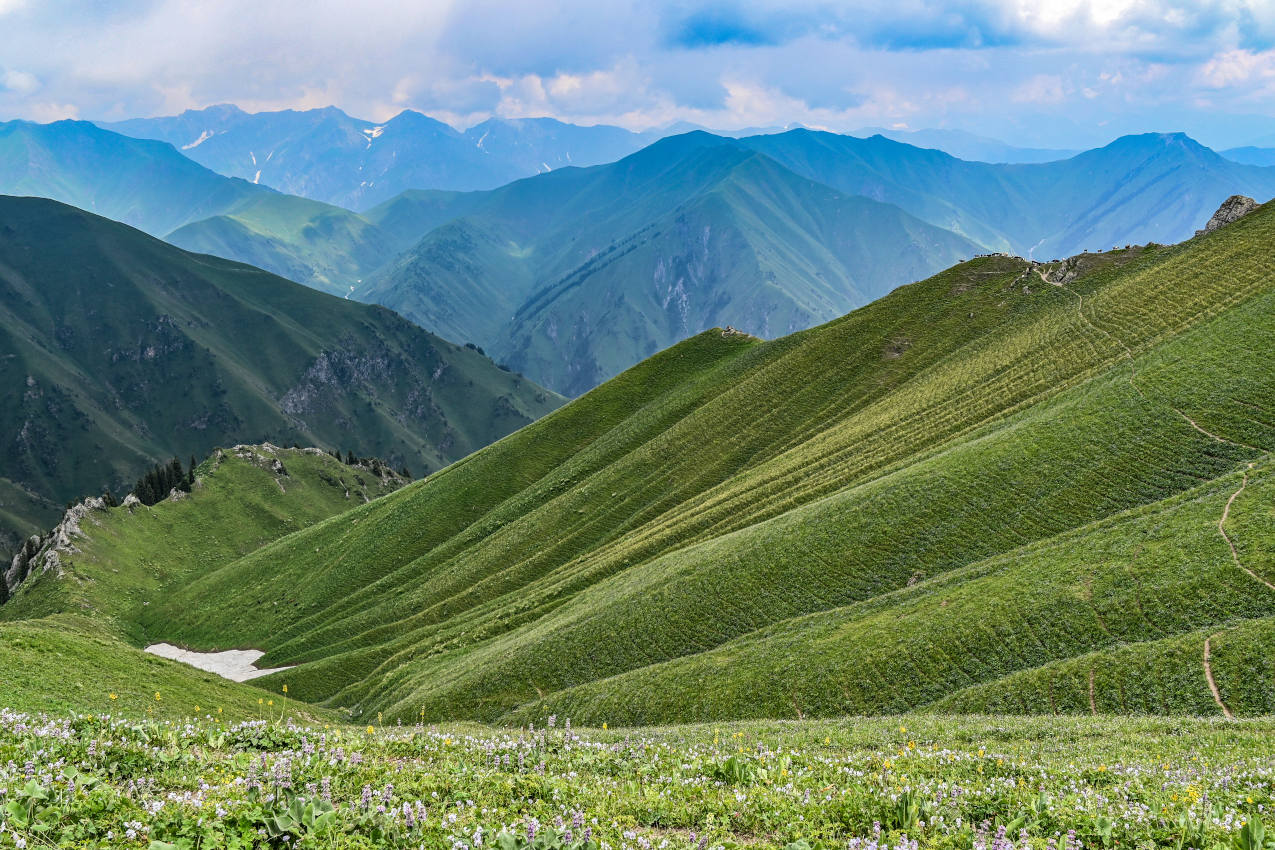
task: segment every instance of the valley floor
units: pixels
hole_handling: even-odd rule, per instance
[[[952,717],[915,716],[628,729],[573,729],[564,717],[544,728],[512,730],[478,726],[393,726],[295,725],[281,694],[278,705],[262,706],[259,719],[223,724],[216,708],[206,704],[198,717],[137,721],[103,715],[36,716],[0,709],[0,847],[139,847],[143,848],[332,847],[564,848],[570,850],[669,847],[846,848],[893,850],[944,848],[1262,847],[1261,820],[1271,820],[1275,722],[1270,720]],[[182,694],[163,695],[169,718]]]

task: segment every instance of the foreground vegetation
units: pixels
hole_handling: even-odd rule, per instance
[[[1263,823],[1272,823],[1275,723],[1185,720],[1023,719],[903,717],[821,722],[776,722],[631,730],[573,729],[565,718],[544,727],[504,730],[479,727],[294,725],[281,705],[268,718],[228,724],[209,706],[185,720],[131,720],[105,713],[57,718],[0,711],[0,847],[170,848],[333,847],[569,848],[573,850],[734,847],[873,850],[891,848],[1091,848],[1152,847],[1263,850]]]

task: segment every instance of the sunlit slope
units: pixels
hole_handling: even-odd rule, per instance
[[[976,644],[942,668],[943,633],[919,631],[897,663],[918,685],[897,691],[889,676],[849,689],[800,630],[852,621],[858,606],[886,606],[945,581],[964,587],[992,563],[1016,564],[1019,592],[1055,602],[1059,619],[1093,620],[1078,565],[1068,586],[1058,557],[1021,559],[1098,523],[1131,521],[1121,512],[1170,510],[1186,529],[1189,509],[1219,513],[1235,473],[1275,444],[1275,376],[1269,368],[1275,283],[1269,270],[1275,215],[1265,210],[1187,245],[1086,258],[1082,278],[1056,287],[1022,261],[993,257],[964,264],[817,329],[743,349],[682,381],[636,399],[584,441],[565,423],[614,398],[615,381],[461,464],[383,501],[286,539],[200,580],[149,612],[158,634],[209,647],[248,641],[271,649],[265,663],[307,662],[288,677],[305,696],[400,716],[520,718],[561,708],[583,719],[613,721],[880,711],[927,705],[960,688],[1130,640],[1162,637],[1133,627],[1104,644],[1090,626],[1043,640],[1031,653],[1011,645],[992,663],[975,662]],[[1267,588],[1241,571],[1212,598],[1169,565],[1154,588],[1200,597],[1165,622],[1166,633],[1268,614]],[[1222,576],[1229,553],[1203,526],[1200,540],[1172,534],[1186,559],[1208,550]],[[956,628],[992,586],[970,585],[968,605],[934,603],[933,620]],[[873,653],[909,636],[881,625],[839,645]],[[663,364],[724,340],[711,332],[661,355]],[[711,653],[744,639],[762,648],[719,666]],[[500,457],[541,457],[556,450],[558,465],[504,467]],[[488,496],[445,507],[449,493],[465,490]]]

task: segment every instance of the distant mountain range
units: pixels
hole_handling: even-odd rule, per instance
[[[52,525],[65,501],[111,488],[119,495],[152,463],[250,440],[316,445],[384,458],[419,475],[441,467],[541,416],[561,403],[560,397],[497,367],[487,357],[434,336],[384,308],[343,301],[236,262],[190,254],[126,226],[47,199],[0,197],[0,387],[0,434],[0,533],[6,542]]]
[[[1239,163],[1261,166],[1275,166],[1275,148],[1250,146],[1229,149],[1220,152],[1223,157]]]
[[[474,341],[536,380],[568,394],[578,393],[679,338],[717,324],[730,324],[755,335],[772,336],[825,320],[940,268],[955,256],[998,250],[1044,260],[1126,244],[1175,243],[1192,234],[1228,195],[1240,192],[1265,200],[1275,194],[1275,169],[1236,164],[1181,134],[1134,135],[1068,159],[1038,164],[996,165],[966,161],[878,136],[864,139],[801,129],[736,139],[699,132],[662,140],[612,165],[542,174],[487,193],[409,192],[359,218],[350,213],[322,227],[341,236],[323,241],[317,256],[347,259],[363,251],[390,261],[347,268],[343,291],[323,269],[306,274],[309,247],[281,240],[267,201],[257,201],[234,216],[189,225],[170,237],[188,249],[228,254],[361,299],[385,304],[444,336]],[[426,231],[425,236],[408,248],[409,235]],[[376,232],[351,240],[370,223]]]
[[[475,190],[495,188],[516,179],[567,166],[585,166],[614,161],[654,141],[659,134],[638,134],[613,126],[579,126],[548,119],[489,119],[463,132],[410,109],[381,124],[354,118],[333,107],[311,110],[249,113],[225,104],[166,118],[134,119],[100,126],[125,135],[168,142],[194,161],[222,174],[270,186],[280,191],[357,210],[367,209],[409,189]]]
[[[476,342],[508,365],[561,392],[577,394],[680,339],[716,325],[731,325],[764,337],[797,330],[839,314],[979,250],[973,242],[924,222],[894,206],[845,194],[802,177],[743,146],[702,132],[665,139],[612,165],[556,171],[481,194],[410,193],[366,215],[383,242],[414,229],[427,235],[378,271],[369,268],[351,296],[387,305],[445,337]],[[242,215],[189,225],[169,237],[187,249],[221,253],[269,266],[273,244],[251,235],[273,227],[246,211]],[[337,228],[343,235],[359,228],[352,220]]]
[[[868,127],[853,131],[848,134],[859,138],[867,138],[877,135],[917,147],[940,150],[953,156],[965,160],[992,163],[1037,163],[1054,161],[1069,158],[1081,152],[1074,149],[1057,149],[1018,147],[999,140],[959,130],[941,129],[904,130],[878,127]]]
[[[663,139],[615,162],[586,168],[560,168],[485,191],[405,191],[361,213],[215,174],[161,142],[135,140],[77,121],[50,125],[9,124],[0,139],[0,191],[42,194],[128,220],[189,250],[241,260],[342,297],[382,303],[444,337],[481,346],[498,361],[561,393],[577,394],[669,344],[711,326],[730,325],[752,335],[771,336],[818,324],[972,253],[1003,251],[1044,260],[1126,244],[1174,243],[1192,234],[1225,197],[1238,192],[1264,200],[1275,194],[1275,169],[1228,160],[1182,134],[1133,135],[1070,158],[1042,163],[987,164],[875,136],[866,139],[802,129],[732,139],[699,131]],[[187,153],[273,122],[299,128],[300,149],[317,144],[333,126],[364,137],[358,122],[334,110],[252,116],[226,108],[166,120],[177,139],[217,117],[230,129],[207,137]],[[364,156],[382,140],[433,137],[454,143],[465,136],[423,116],[404,114],[396,127],[351,148]],[[389,158],[400,177],[447,165],[450,160],[407,153]],[[518,150],[504,135],[512,127],[570,131],[565,125],[489,123],[486,138],[500,151]],[[348,147],[336,146],[332,161],[342,160]]]

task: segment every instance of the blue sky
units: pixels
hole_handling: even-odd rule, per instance
[[[0,118],[119,118],[173,113],[227,101],[251,110],[335,106],[376,121],[411,107],[463,127],[492,115],[515,117],[546,115],[580,123],[613,123],[640,130],[683,120],[722,129],[795,123],[842,131],[868,126],[963,129],[1030,146],[1087,147],[1128,132],[1181,129],[1218,148],[1270,138],[1275,147],[1275,0],[968,0],[865,0],[858,2],[735,0],[522,0],[363,0],[357,3],[314,0],[0,0]]]

